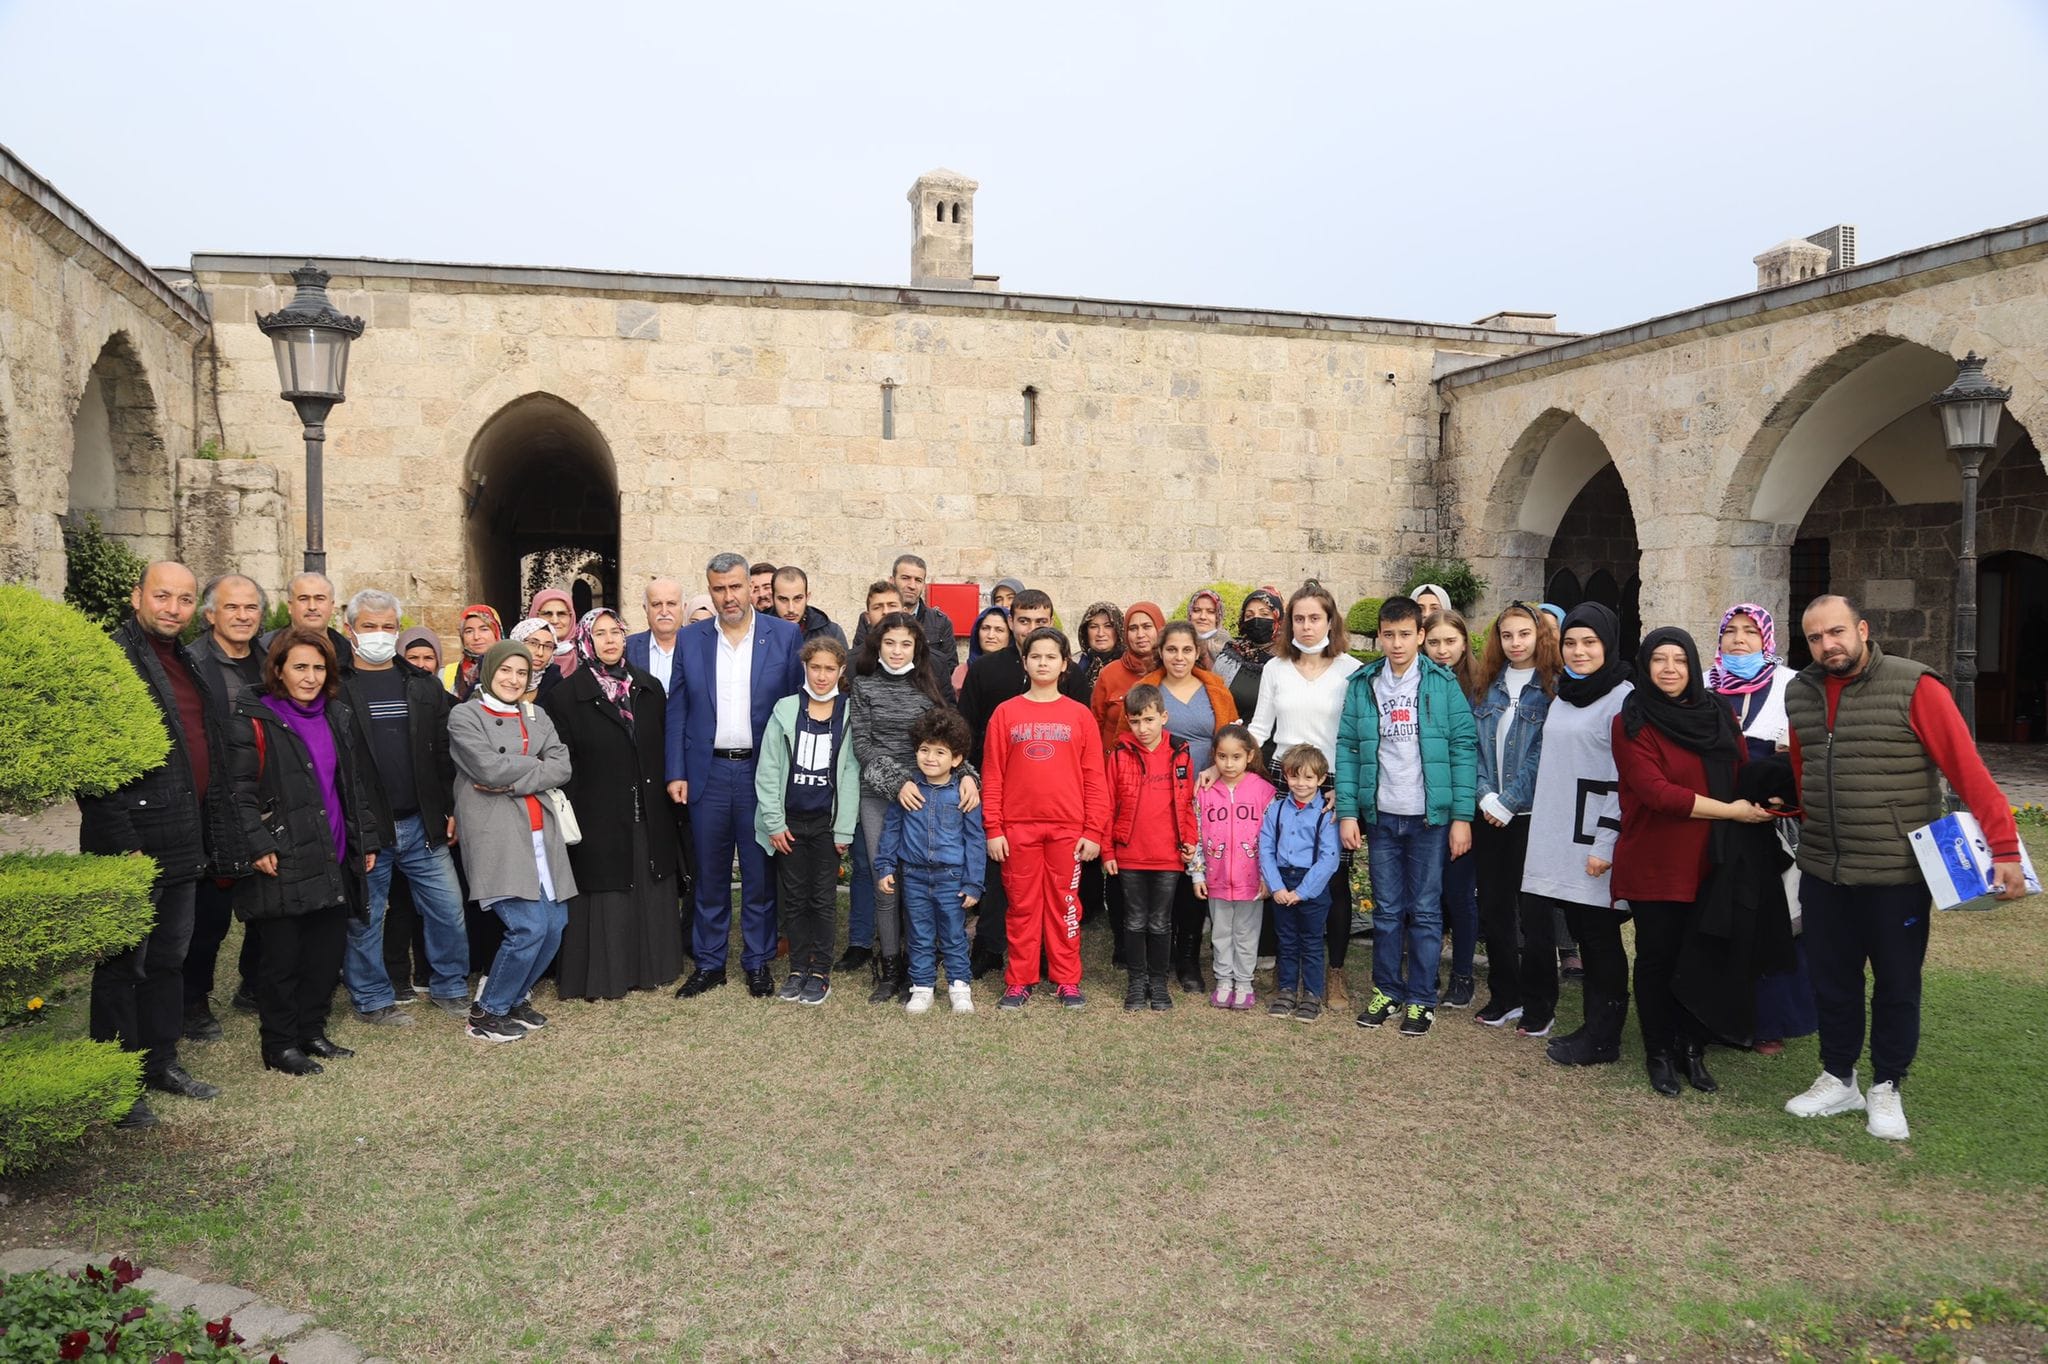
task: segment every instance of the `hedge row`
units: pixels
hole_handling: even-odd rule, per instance
[[[123,1051],[117,1044],[86,1041],[49,1041],[35,1031],[0,1039],[0,1177],[40,1167],[77,1143],[91,1125],[120,1119],[140,1096],[142,1053]]]
[[[139,940],[150,928],[155,913],[148,896],[157,864],[143,856],[114,857],[67,854],[12,854],[0,856],[0,1005],[13,1005],[13,997],[72,968],[107,956]]]

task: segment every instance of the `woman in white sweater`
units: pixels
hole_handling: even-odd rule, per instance
[[[1350,654],[1347,630],[1332,595],[1316,580],[1306,581],[1288,601],[1271,659],[1261,674],[1257,705],[1249,729],[1268,755],[1268,768],[1278,789],[1286,789],[1279,759],[1293,744],[1308,743],[1320,750],[1333,773],[1338,733],[1349,679],[1362,665]],[[1339,872],[1331,881],[1331,906],[1326,929],[1328,971],[1325,1003],[1339,1012],[1350,1005],[1342,973],[1351,932],[1350,854],[1345,852]],[[1331,779],[1326,778],[1326,792],[1332,789]]]

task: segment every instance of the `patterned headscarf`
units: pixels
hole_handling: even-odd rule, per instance
[[[1731,608],[1722,616],[1717,637],[1725,633],[1731,620],[1739,614],[1751,617],[1760,632],[1765,663],[1753,679],[1743,679],[1723,667],[1723,655],[1717,647],[1714,664],[1706,674],[1706,687],[1719,695],[1745,695],[1764,689],[1771,684],[1773,671],[1781,662],[1777,654],[1774,616],[1764,607],[1756,603],[1744,602]]]
[[[555,653],[555,665],[559,674],[565,678],[575,672],[580,656],[578,646],[581,626],[573,626],[565,638],[558,634]],[[541,616],[540,606],[547,600],[558,599],[573,613],[573,600],[567,591],[557,588],[545,588],[534,594],[529,607],[529,616]]]
[[[623,627],[623,622],[611,608],[599,607],[586,612],[578,623],[576,633],[576,653],[581,662],[590,668],[597,680],[602,693],[629,727],[634,723],[631,705],[632,680],[630,670],[623,655],[616,664],[606,664],[598,659],[590,629],[598,619],[609,616]]]
[[[1123,654],[1123,612],[1111,601],[1099,601],[1089,605],[1082,614],[1079,632],[1081,647],[1077,662],[1085,669],[1090,692],[1099,680],[1103,666]],[[1112,628],[1113,642],[1109,651],[1097,652],[1088,643],[1088,622],[1097,615],[1106,615]]]
[[[479,684],[479,672],[482,655],[472,654],[463,645],[463,656],[456,667],[451,689],[458,698],[466,699]],[[473,617],[481,617],[490,624],[493,644],[505,638],[501,619],[495,609],[485,604],[473,604],[464,608],[458,620],[458,642],[461,625]]]

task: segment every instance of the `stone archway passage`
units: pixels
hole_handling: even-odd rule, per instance
[[[550,394],[536,392],[509,403],[483,425],[472,444],[467,464],[470,492],[467,535],[470,599],[492,604],[509,626],[522,615],[527,595],[523,571],[543,555],[554,579],[587,578],[601,585],[603,602],[616,604],[619,534],[617,470],[608,444],[598,428],[576,407]]]
[[[160,427],[158,406],[143,367],[126,333],[115,333],[105,344],[89,372],[72,419],[73,444],[67,503],[68,516],[95,516],[105,532],[147,560],[169,556],[173,543],[173,493],[169,457]]]
[[[1979,585],[1980,618],[1976,724],[1979,737],[1983,742],[2041,742],[2048,724],[2048,616],[2048,558],[2019,550],[1993,554],[1981,561]]]
[[[1585,601],[1596,601],[1613,609],[1620,623],[1620,647],[1631,656],[1640,634],[1640,548],[1633,506],[1618,468],[1610,462],[1588,479],[1569,504],[1557,526],[1546,559],[1544,580],[1547,586],[1569,583],[1579,586],[1579,599],[1568,601],[1552,596],[1551,601],[1568,609]]]

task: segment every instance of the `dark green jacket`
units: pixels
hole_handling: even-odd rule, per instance
[[[1917,882],[1921,875],[1909,839],[1910,832],[1943,814],[1938,769],[1910,724],[1909,711],[1917,685],[1931,670],[1913,660],[1885,655],[1872,641],[1864,673],[1843,688],[1833,726],[1827,723],[1824,671],[1816,663],[1801,671],[1785,689],[1786,712],[1800,749],[1803,819],[1798,860],[1800,870],[1839,885],[1896,885]]]
[[[1452,672],[1425,656],[1415,663],[1422,671],[1418,692],[1418,733],[1422,759],[1426,823],[1436,825],[1474,818],[1477,730],[1470,703]],[[1339,818],[1355,818],[1370,826],[1377,821],[1380,729],[1379,705],[1372,683],[1388,666],[1382,657],[1355,672],[1348,682],[1335,756],[1336,812]]]

